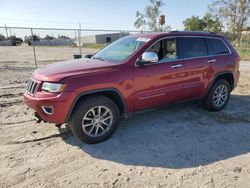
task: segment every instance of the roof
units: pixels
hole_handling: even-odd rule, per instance
[[[137,34],[136,36],[148,38],[152,39],[160,37],[175,36],[185,36],[183,35],[188,36],[211,36],[215,37],[213,36],[221,37],[221,35],[215,34],[217,33],[202,31],[172,31],[168,32],[161,32],[145,33]]]

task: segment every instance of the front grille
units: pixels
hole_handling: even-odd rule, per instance
[[[37,82],[35,82],[35,81],[30,79],[28,82],[27,86],[26,91],[28,94],[33,95],[37,86]]]

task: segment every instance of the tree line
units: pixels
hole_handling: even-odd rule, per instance
[[[208,31],[218,33],[225,31],[228,36],[231,40],[236,40],[239,45],[241,39],[243,31],[250,31],[248,24],[250,13],[250,0],[215,0],[207,7],[207,11],[203,17],[193,16],[183,21],[184,29],[192,31]],[[149,4],[145,8],[143,11],[136,11],[136,20],[133,25],[138,29],[148,29],[155,32],[160,31],[166,31],[171,30],[171,27],[168,25],[161,26],[158,21],[159,17],[161,14],[161,9],[165,4],[165,0],[149,0]]]

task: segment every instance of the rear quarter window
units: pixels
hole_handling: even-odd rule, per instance
[[[181,47],[182,57],[185,58],[192,58],[203,57],[208,55],[206,42],[205,41],[203,38],[189,37],[185,37],[181,38]]]
[[[229,54],[230,52],[229,50],[223,41],[219,39],[207,38],[206,39],[206,43],[207,41],[209,55],[214,55]]]

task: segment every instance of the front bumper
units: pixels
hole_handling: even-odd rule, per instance
[[[68,113],[75,96],[74,92],[63,92],[59,94],[56,94],[44,92],[37,92],[32,96],[26,92],[25,91],[23,100],[26,105],[35,110],[35,111],[40,117],[40,118],[46,122],[54,123],[59,124],[65,123],[66,119]],[[53,108],[53,113],[47,113],[44,111],[44,107],[49,107]]]

